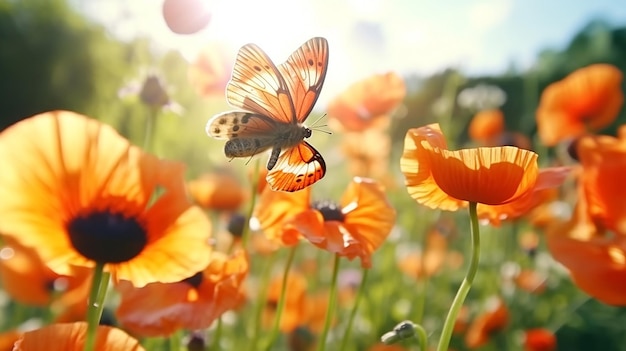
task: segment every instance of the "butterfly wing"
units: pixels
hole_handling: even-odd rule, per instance
[[[241,111],[228,111],[213,116],[207,123],[205,128],[208,135],[217,139],[229,139],[251,137],[270,135],[276,125],[276,121],[271,118],[264,115]]]
[[[292,54],[285,63],[278,66],[278,69],[285,81],[295,109],[295,118],[298,123],[302,123],[306,120],[319,96],[323,85],[327,70],[329,55],[329,49],[327,40],[321,37],[317,37],[309,40],[305,43]]]
[[[286,150],[282,153],[273,169],[269,171],[266,178],[271,189],[275,191],[283,191],[292,192],[300,190],[313,184],[323,178],[326,172],[326,165],[322,156],[315,148],[305,141],[303,141],[296,146]]]
[[[227,86],[226,97],[230,104],[258,114],[270,117],[281,123],[292,123],[296,120],[294,108],[288,85],[276,66],[260,47],[253,44],[246,44],[239,50],[233,70],[231,79]]]

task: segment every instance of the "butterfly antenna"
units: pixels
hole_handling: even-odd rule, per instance
[[[322,129],[323,128],[328,126],[327,124],[319,125],[317,125],[318,122],[327,115],[325,112],[324,114],[314,121],[309,128],[312,130],[317,131],[319,131],[329,135],[330,135],[334,134],[330,131]]]
[[[332,132],[327,130],[321,129],[322,127],[326,127],[326,125],[321,125],[323,126],[318,126],[310,129],[314,131],[317,131],[330,135],[334,134]]]
[[[325,117],[326,117],[326,113],[323,114],[323,115],[319,117],[311,124],[310,128],[313,129],[315,127],[322,127],[327,125],[318,126],[317,123]]]

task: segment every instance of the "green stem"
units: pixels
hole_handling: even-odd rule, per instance
[[[281,291],[272,329],[270,333],[270,337],[267,345],[265,349],[269,351],[270,350],[278,335],[280,323],[282,315],[286,301],[286,296],[288,279],[290,270],[297,250],[298,244],[292,246],[291,250],[289,252],[282,279],[282,284]]]
[[[360,301],[364,294],[367,279],[369,270],[364,268],[360,285],[357,294],[355,298],[354,304],[349,317],[339,350],[342,351],[346,348],[348,340],[350,336],[354,320],[359,307]]]
[[[252,335],[248,343],[248,350],[252,351],[257,350],[256,344],[258,340],[261,324],[261,320],[263,309],[266,303],[268,287],[270,278],[271,268],[273,265],[276,255],[277,254],[272,254],[269,259],[265,261],[265,266],[262,273],[261,279],[261,283],[259,287],[259,293],[254,313]]]
[[[178,331],[174,333],[168,338],[168,349],[171,351],[179,351],[181,347],[181,333],[182,332]]]
[[[331,281],[330,293],[328,307],[326,314],[323,330],[320,336],[318,346],[318,351],[324,351],[326,346],[326,341],[328,333],[333,317],[333,313],[335,310],[336,301],[337,281],[338,274],[340,263],[340,257],[337,253],[335,255],[333,266],[333,271]]]
[[[426,351],[427,349],[427,338],[428,338],[427,334],[425,330],[421,325],[417,324],[415,325],[414,326],[415,330],[419,336],[420,351]]]
[[[219,350],[220,339],[222,334],[223,322],[221,316],[217,321],[217,324],[215,332],[213,335],[211,345],[209,349],[211,351],[215,351]]]
[[[479,224],[477,214],[477,203],[470,202],[469,206],[471,229],[472,248],[471,251],[470,263],[466,275],[459,288],[444,323],[443,328],[438,345],[437,351],[444,351],[448,350],[448,346],[452,335],[453,328],[459,312],[463,304],[465,299],[469,292],[478,268],[480,252],[480,241]]]
[[[159,111],[159,109],[152,107],[149,108],[149,113],[146,119],[146,122],[144,135],[143,150],[147,152],[152,152],[153,143],[153,139],[155,132],[156,128],[156,124]]]
[[[94,271],[89,298],[89,302],[87,314],[87,333],[84,346],[84,351],[93,351],[95,344],[95,340],[97,328],[99,324],[103,309],[110,275],[109,273],[104,273],[104,263],[97,262]]]
[[[246,249],[250,235],[249,222],[253,215],[256,203],[257,195],[257,191],[259,179],[259,171],[260,165],[259,158],[256,158],[254,166],[254,170],[251,182],[251,197],[248,210],[246,214],[246,218],[248,222],[243,228],[241,240],[242,240],[242,246]]]

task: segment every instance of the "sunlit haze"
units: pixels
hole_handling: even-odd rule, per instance
[[[338,0],[303,1],[281,0],[226,0],[206,1],[212,13],[211,21],[205,29],[193,35],[178,35],[171,32],[165,24],[161,12],[161,1],[149,0],[100,0],[74,3],[77,8],[105,26],[116,37],[128,39],[138,36],[147,36],[152,39],[156,50],[178,49],[190,60],[207,43],[218,41],[227,45],[233,58],[241,45],[251,42],[258,44],[277,62],[281,62],[295,49],[310,37],[323,36],[329,40],[331,60],[323,94],[320,100],[325,100],[355,80],[379,72],[393,70],[403,74],[429,74],[450,67],[456,67],[468,74],[501,73],[513,65],[521,69],[531,66],[536,56],[541,50],[550,48],[559,49],[566,45],[573,35],[592,19],[602,19],[616,25],[626,23],[626,6],[615,0],[581,1],[555,0],[551,1],[529,0],[424,1],[402,0]]]

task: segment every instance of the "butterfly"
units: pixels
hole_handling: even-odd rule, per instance
[[[292,192],[300,190],[313,184],[323,178],[326,172],[326,164],[320,153],[304,139],[311,137],[312,130],[303,125],[320,94],[327,70],[329,54],[328,42],[325,38],[317,37],[309,40],[292,53],[284,63],[276,66],[263,50],[255,44],[246,44],[238,52],[231,79],[227,85],[226,92],[227,101],[232,105],[246,111],[228,111],[215,115],[207,122],[206,131],[209,136],[218,139],[226,139],[224,150],[226,157],[251,157],[267,150],[271,150],[267,165],[268,172],[266,178],[271,190]]]

